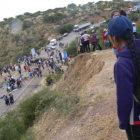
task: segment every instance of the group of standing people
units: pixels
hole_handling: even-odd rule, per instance
[[[22,86],[22,78],[21,77],[16,80],[15,79],[13,76],[9,75],[7,76],[9,77],[5,78],[5,83],[7,91],[8,92],[10,92],[14,90],[15,89],[23,87]]]
[[[27,71],[30,78],[32,78],[36,76],[41,77],[42,77],[42,72],[41,68],[44,69],[45,68],[44,65],[44,60],[40,58],[41,59],[33,59],[35,60],[32,59],[29,61],[24,62],[25,65],[24,66],[25,73]],[[30,67],[33,66],[32,68]]]
[[[9,95],[5,95],[2,97],[0,98],[3,99],[5,103],[7,106],[13,104],[14,103],[14,99],[13,94],[7,94]]]
[[[9,65],[7,65],[2,68],[0,68],[0,74],[2,77],[3,73],[7,73],[10,74],[10,73],[15,71],[16,70],[16,66],[11,64],[12,65],[7,66]]]
[[[97,31],[92,30],[92,34],[90,35],[86,32],[88,31],[84,31],[83,34],[82,32],[80,38],[78,40],[78,53],[92,52],[90,51],[94,50],[92,51],[98,50],[102,50],[102,49],[99,43],[99,37],[96,32]]]

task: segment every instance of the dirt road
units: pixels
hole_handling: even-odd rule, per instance
[[[17,107],[20,103],[21,102],[31,96],[38,91],[42,89],[42,85],[41,87],[40,83],[46,75],[47,74],[47,70],[45,67],[45,70],[43,72],[43,77],[37,77],[30,79],[29,77],[27,80],[23,80],[23,87],[19,89],[15,89],[15,90],[11,92],[13,94],[15,101],[15,103],[9,106],[6,106],[4,101],[2,98],[0,101],[0,116],[2,116],[9,111]],[[6,95],[7,94],[6,89],[2,89],[1,91],[0,89],[0,95],[4,95],[4,94]]]

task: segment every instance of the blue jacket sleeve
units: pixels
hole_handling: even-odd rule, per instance
[[[105,38],[108,34],[108,32],[107,32],[104,34]]]
[[[117,96],[117,110],[119,121],[119,125],[120,129],[127,129],[128,127],[129,120],[132,107],[133,101],[132,93],[133,89],[133,77],[132,72],[131,72],[129,67],[123,63],[116,63],[114,69],[114,75],[116,84]]]

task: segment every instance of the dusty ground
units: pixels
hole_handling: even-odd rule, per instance
[[[118,121],[116,111],[116,104],[115,85],[113,75],[113,66],[116,60],[116,58],[113,53],[112,49],[104,50],[100,52],[96,51],[95,53],[81,55],[76,58],[75,63],[72,62],[71,66],[67,69],[69,70],[55,87],[58,91],[63,88],[72,90],[72,93],[78,94],[80,96],[82,105],[87,107],[86,109],[81,111],[81,115],[73,120],[69,120],[63,117],[58,118],[55,114],[54,110],[44,114],[40,119],[34,126],[33,129],[36,135],[36,140],[126,140],[125,132],[119,130],[118,125]],[[67,79],[70,78],[71,80]]]

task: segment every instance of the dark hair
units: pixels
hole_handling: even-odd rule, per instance
[[[134,41],[133,33],[129,28],[125,33],[124,37],[123,38],[126,42],[130,51],[131,52],[134,64],[136,73],[136,87],[134,87],[134,89],[133,93],[140,103],[140,59],[137,51],[136,48],[135,39]]]
[[[127,16],[126,12],[124,10],[120,10],[120,15]]]
[[[117,9],[113,10],[111,12],[111,19],[114,15],[114,13],[119,12],[119,13],[121,12]]]

